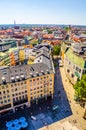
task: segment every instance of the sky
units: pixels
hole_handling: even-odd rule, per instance
[[[86,25],[86,0],[1,0],[0,3],[0,24],[13,24],[15,19],[16,23],[17,24],[63,24],[80,25]]]

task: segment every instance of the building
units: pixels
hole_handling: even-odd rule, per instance
[[[70,47],[67,45],[62,45],[62,50],[61,48],[62,54],[61,52],[62,56],[62,59],[64,63],[64,68],[66,75],[72,83],[73,84],[75,84],[77,80],[81,79],[82,76],[85,72],[86,74],[86,43],[84,42],[82,43],[72,43]]]
[[[54,72],[55,74],[53,63],[51,56],[51,53],[49,49],[45,47],[40,47],[39,52],[35,58],[35,62],[32,63],[34,64],[26,64],[10,66],[1,66],[0,69],[0,113],[7,112],[5,111],[14,110],[15,112],[15,108],[20,107],[25,104],[29,106],[30,107],[33,102],[37,103],[43,98],[47,99],[49,96],[53,98],[54,88]],[[41,56],[42,60],[38,62],[37,62],[38,60],[38,56],[40,58]],[[49,56],[47,52],[47,50],[49,52]],[[36,53],[39,51],[35,50],[38,51],[34,53]],[[44,53],[45,55],[42,54]]]
[[[2,52],[9,50],[9,48],[13,47],[11,48],[16,47],[16,43],[15,40],[11,39],[13,40],[9,39],[2,39],[4,40],[0,39],[0,52],[4,51]]]

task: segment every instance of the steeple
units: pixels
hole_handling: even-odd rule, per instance
[[[16,25],[16,22],[14,18],[14,25]]]

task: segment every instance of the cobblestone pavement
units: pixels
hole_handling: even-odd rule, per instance
[[[76,130],[75,126],[76,128],[77,126],[78,130],[86,130],[86,120],[83,119],[83,114],[84,110],[78,103],[77,105],[75,101],[74,100],[74,90],[72,85],[66,77],[64,72],[64,68],[60,68],[58,69],[57,67],[56,73],[58,74],[56,75],[58,80],[59,80],[61,79],[63,84],[61,84],[60,83],[60,88],[61,86],[62,85],[64,89],[64,91],[65,91],[69,101],[70,107],[71,105],[72,115],[66,118],[64,118],[64,119],[54,123],[47,127],[42,128],[39,130],[48,130],[46,129],[51,130],[58,130],[56,129],[61,130]],[[71,129],[67,129],[66,127],[66,129],[63,127],[61,127],[63,123],[64,125],[65,121],[66,123],[67,121],[73,126],[69,128]]]
[[[65,79],[66,76],[65,75],[64,68],[60,68],[60,73],[62,77],[62,81],[64,85],[64,88],[66,92],[68,99],[70,103],[71,108],[73,115],[66,119],[68,120],[74,125],[78,127],[79,130],[85,130],[86,128],[86,120],[84,119],[83,118],[84,109],[78,104],[76,104],[76,102],[74,100],[74,90],[72,85],[66,77]],[[73,121],[76,120],[76,122]]]

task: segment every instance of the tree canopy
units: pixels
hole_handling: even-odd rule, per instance
[[[61,46],[54,46],[53,51],[53,55],[59,55],[60,53]]]
[[[80,97],[81,99],[86,98],[86,74],[84,74],[79,82],[78,80],[74,86],[76,96]]]

